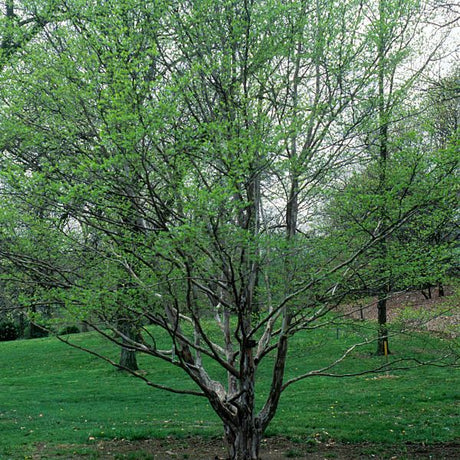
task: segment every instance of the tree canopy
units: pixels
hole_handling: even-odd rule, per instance
[[[425,51],[421,65],[411,53],[413,42],[428,21],[429,5],[418,1],[285,1],[273,0],[215,1],[60,0],[40,3],[24,1],[13,15],[10,1],[3,27],[3,68],[0,80],[1,215],[0,256],[9,280],[21,283],[25,305],[54,309],[48,328],[68,317],[86,323],[123,348],[145,354],[180,368],[195,384],[194,389],[172,388],[132,371],[155,387],[206,397],[223,422],[232,458],[257,458],[260,439],[275,414],[281,393],[294,382],[315,375],[334,375],[334,367],[352,353],[357,343],[322,369],[302,369],[294,378],[284,376],[290,337],[343,316],[337,307],[353,290],[365,265],[381,296],[388,283],[387,264],[380,261],[405,252],[403,276],[410,270],[412,241],[418,240],[428,213],[442,201],[441,210],[430,218],[430,230],[439,225],[452,202],[447,199],[458,158],[454,132],[448,146],[433,150],[401,119],[415,119],[418,107],[408,108],[404,102],[416,94],[416,83],[440,47],[436,39]],[[263,359],[272,367],[272,384],[260,409],[255,406],[255,375]],[[169,336],[169,350],[157,348],[157,333]],[[220,366],[226,377],[218,378],[209,371],[210,360]],[[332,212],[336,232],[327,229],[324,208]],[[345,182],[338,197],[333,193]]]

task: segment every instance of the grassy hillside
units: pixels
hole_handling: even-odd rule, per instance
[[[0,458],[22,458],[33,454],[38,444],[59,445],[64,443],[76,445],[83,453],[86,446],[100,439],[139,439],[154,437],[199,435],[218,436],[222,435],[221,425],[204,398],[177,395],[150,388],[136,378],[117,371],[104,362],[59,342],[54,338],[0,343]],[[372,375],[343,379],[316,377],[295,384],[283,395],[279,411],[266,435],[286,435],[306,441],[320,437],[349,442],[378,442],[391,443],[418,442],[431,443],[460,439],[460,376],[458,371],[451,368],[426,367],[406,372],[393,372],[389,375]],[[356,338],[356,331],[330,329],[297,338],[292,348],[287,374],[294,374],[298,369],[319,366]],[[417,338],[408,337],[392,342],[393,359],[407,352],[434,350],[447,344],[441,340],[424,335]],[[162,383],[189,384],[178,371],[173,372],[163,364],[140,357],[140,364],[150,377],[159,374]],[[361,351],[346,365],[349,370],[376,365],[385,358],[371,356],[372,347]],[[116,355],[116,351],[92,333],[72,336],[76,341]],[[262,391],[268,386],[269,366],[262,369],[258,388]]]

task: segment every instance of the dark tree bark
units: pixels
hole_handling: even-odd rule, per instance
[[[421,291],[425,299],[428,300],[432,298],[431,287],[429,284],[425,286],[424,286]],[[428,291],[426,292],[425,293],[425,288]]]
[[[444,286],[442,282],[439,282],[438,285],[438,296],[440,297],[444,297],[445,295]]]
[[[381,233],[385,233],[388,222],[386,205],[387,177],[388,147],[388,116],[385,97],[385,73],[386,49],[387,45],[386,40],[385,15],[385,0],[379,0],[379,31],[377,55],[378,63],[378,124],[379,146],[379,155],[378,159],[379,167],[379,192],[382,196],[382,200],[379,211],[379,225]],[[388,331],[386,326],[387,320],[387,299],[389,290],[388,287],[389,283],[386,263],[386,259],[388,250],[387,243],[387,237],[384,235],[377,247],[377,254],[380,260],[380,271],[381,275],[380,284],[378,288],[378,301],[377,305],[378,315],[378,324],[377,355],[383,355],[388,353]]]
[[[377,349],[376,354],[381,356],[386,355],[390,353],[389,348],[388,334],[388,330],[386,325],[387,321],[387,304],[386,293],[383,297],[379,298],[377,306],[378,312],[378,332]]]
[[[130,340],[136,341],[137,337],[137,332],[132,324],[128,321],[121,320],[119,323],[119,332],[123,335],[122,340],[123,345],[121,348],[120,355],[119,364],[122,369],[127,369],[133,371],[135,371],[139,369],[137,361],[136,351],[130,346]]]
[[[123,368],[129,369],[130,370],[135,371],[139,369],[138,366],[137,361],[136,352],[126,347],[122,347],[121,349],[119,365]]]

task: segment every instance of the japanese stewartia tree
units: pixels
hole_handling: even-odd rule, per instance
[[[307,238],[318,222],[319,200],[333,183],[362,161],[359,138],[374,114],[368,104],[381,63],[375,57],[374,2],[248,0],[217,3],[210,0],[168,2],[131,0],[95,1],[56,1],[61,17],[44,28],[5,69],[1,78],[2,100],[0,130],[3,193],[20,214],[16,220],[6,213],[1,253],[27,276],[43,268],[46,276],[29,297],[31,306],[42,301],[85,323],[127,351],[142,353],[178,368],[195,384],[193,388],[169,388],[157,378],[130,371],[156,388],[206,397],[223,423],[231,459],[257,459],[261,438],[276,412],[282,392],[293,383],[314,375],[335,375],[333,368],[352,352],[353,346],[322,369],[303,369],[294,378],[284,376],[290,337],[326,322],[347,291],[349,266],[391,234],[396,224],[376,234],[364,235],[344,258],[343,239],[326,248],[319,239]],[[272,368],[270,389],[256,401],[256,375],[262,361]],[[223,372],[222,380],[209,370],[218,365]],[[167,336],[168,347],[158,346],[159,337]],[[19,231],[20,222],[28,223]]]

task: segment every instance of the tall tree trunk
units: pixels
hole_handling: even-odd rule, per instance
[[[379,212],[379,226],[382,232],[386,232],[388,222],[386,205],[387,181],[388,143],[388,113],[385,96],[385,76],[386,39],[385,0],[379,0],[379,19],[378,56],[378,122],[379,144],[379,155],[378,159],[379,169],[379,193],[381,196],[381,200]],[[388,244],[387,237],[384,235],[377,247],[378,255],[380,262],[379,272],[378,302],[377,306],[378,314],[378,324],[377,355],[382,355],[389,352],[388,345],[387,314],[387,299],[389,291],[389,282],[387,270],[387,260]]]

